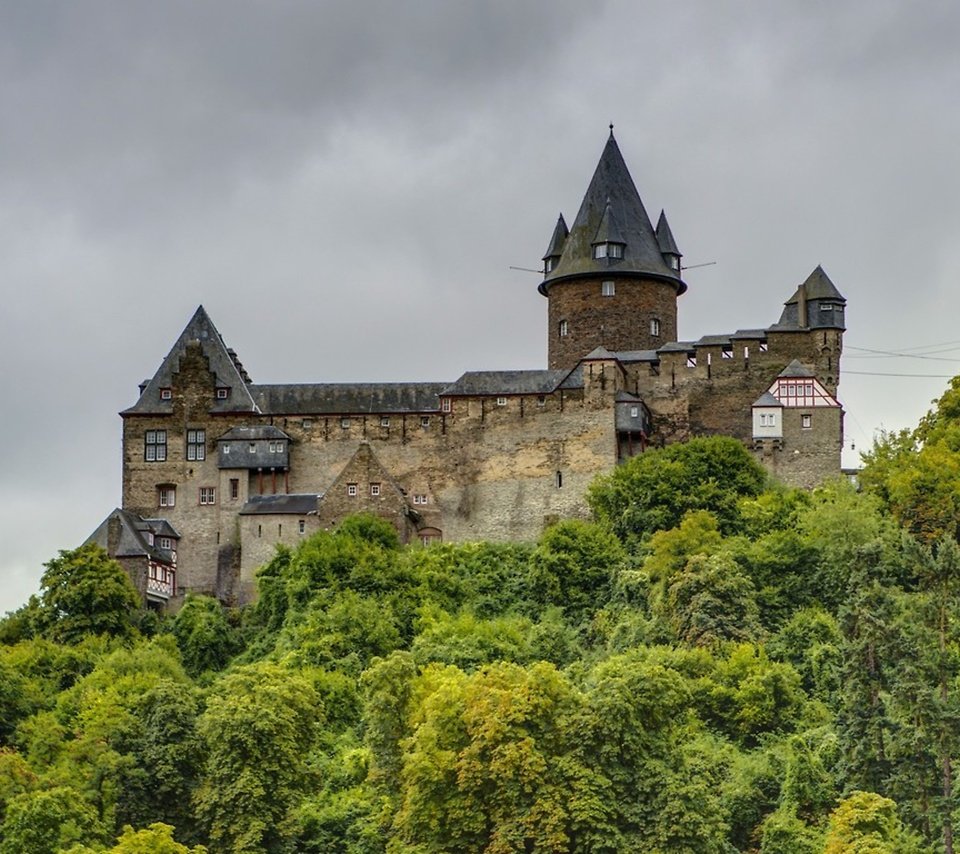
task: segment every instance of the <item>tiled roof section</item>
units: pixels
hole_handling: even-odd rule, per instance
[[[581,361],[574,369],[567,374],[558,387],[564,390],[580,389],[584,388],[583,370],[583,364]]]
[[[270,425],[264,425],[260,426],[241,426],[235,427],[218,437],[217,441],[244,441],[265,439],[270,440],[283,439],[290,440],[291,438],[288,434],[276,426]]]
[[[668,222],[664,210],[661,210],[655,232],[660,250],[664,254],[671,254],[681,256]]]
[[[546,252],[542,258],[545,262],[548,258],[559,257],[562,253],[569,231],[563,216],[561,212],[558,218],[550,243]]]
[[[317,513],[318,493],[300,494],[261,495],[251,497],[240,511],[240,515],[293,515],[304,516]]]
[[[431,412],[439,410],[439,396],[447,383],[347,383],[341,384],[309,384],[251,385],[253,397],[262,412],[266,414],[299,415],[406,413]]]
[[[614,354],[621,363],[652,362],[656,362],[660,360],[656,350],[639,350],[637,351],[619,351]]]
[[[230,388],[230,396],[225,400],[215,399],[213,387],[211,389],[210,412],[232,412],[255,411],[256,407],[247,387],[246,374],[235,355],[231,354],[206,311],[201,304],[191,319],[153,377],[146,383],[136,404],[121,414],[168,414],[173,412],[173,400],[161,400],[160,389],[172,387],[174,376],[178,369],[180,360],[191,342],[198,342],[215,378],[216,386]]]
[[[747,340],[751,339],[760,340],[766,339],[767,335],[767,329],[739,329],[731,335],[731,339]]]
[[[671,281],[680,293],[687,289],[676,271],[670,268],[663,257],[657,237],[614,137],[611,132],[591,181],[565,243],[559,262],[545,277],[538,290],[545,295],[552,283],[566,278],[592,274],[601,275],[641,275]],[[622,259],[594,258],[593,245],[598,239],[608,202],[615,216],[617,229],[625,243]]]
[[[106,550],[109,542],[111,521],[115,520],[120,526],[117,547],[110,557],[143,557],[169,564],[172,563],[172,554],[170,550],[160,548],[149,543],[146,534],[151,532],[156,536],[166,536],[179,540],[179,535],[170,523],[161,519],[145,519],[131,512],[116,507],[87,539],[84,544],[95,543]]]
[[[506,395],[529,394],[545,394],[554,392],[569,372],[561,370],[516,370],[514,371],[485,371],[465,373],[454,383],[443,389],[442,394],[446,396],[468,396],[501,394]]]
[[[778,375],[778,377],[791,378],[800,378],[815,377],[815,373],[794,358]]]
[[[822,267],[818,265],[801,286],[806,289],[806,300],[814,300],[818,299],[833,300],[845,303],[845,299],[839,292]],[[798,302],[800,287],[785,304],[790,305]]]
[[[778,407],[783,408],[783,404],[770,392],[766,391],[751,405],[754,407]]]

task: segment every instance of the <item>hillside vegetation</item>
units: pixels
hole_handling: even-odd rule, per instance
[[[318,854],[525,854],[547,852],[690,854],[820,854],[953,852],[954,768],[960,736],[960,550],[956,544],[960,474],[960,393],[956,385],[914,433],[886,437],[871,451],[862,493],[841,480],[809,493],[772,486],[738,441],[702,439],[642,455],[595,482],[589,497],[596,521],[562,521],[532,544],[471,543],[402,548],[389,524],[360,516],[278,554],[259,571],[257,604],[230,612],[210,598],[189,597],[175,618],[141,612],[123,570],[94,547],[62,553],[47,565],[39,595],[0,623],[0,854],[311,852]]]

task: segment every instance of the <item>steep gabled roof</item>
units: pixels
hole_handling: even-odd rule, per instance
[[[773,394],[766,390],[752,405],[752,407],[776,407],[783,408],[782,402],[776,398]]]
[[[677,272],[669,267],[663,257],[659,241],[611,130],[609,137],[574,222],[564,243],[562,254],[556,267],[546,275],[539,289],[544,295],[553,282],[566,278],[592,274],[640,275],[668,281],[675,285],[679,294],[687,289]],[[601,227],[611,216],[615,220],[616,232],[624,244],[623,259],[595,259],[592,246],[600,239]],[[609,206],[610,214],[605,217]]]
[[[112,521],[118,528],[115,546],[110,556],[116,558],[143,557],[169,564],[173,562],[172,551],[149,543],[147,534],[152,533],[157,536],[164,536],[179,540],[180,535],[166,519],[145,519],[134,513],[116,507],[87,539],[84,544],[95,543],[109,552],[111,542],[110,530]]]
[[[801,378],[816,377],[815,373],[801,363],[797,359],[793,359],[778,375],[778,377],[789,378]]]
[[[152,378],[147,382],[136,404],[120,414],[170,414],[173,410],[173,400],[162,400],[160,391],[173,385],[173,379],[179,368],[180,361],[191,343],[197,342],[208,362],[217,387],[226,387],[230,389],[229,397],[223,400],[215,398],[211,387],[210,412],[245,412],[258,411],[248,388],[245,372],[233,352],[228,349],[205,309],[200,305]]]

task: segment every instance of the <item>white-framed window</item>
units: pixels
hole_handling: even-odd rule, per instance
[[[448,398],[443,398],[441,402],[441,408],[444,413],[449,413],[452,407],[451,404],[451,400]]]
[[[186,458],[190,461],[203,461],[205,458],[205,430],[201,429],[188,429],[186,436]]]
[[[206,487],[199,487],[199,505],[214,505],[216,502],[216,488],[211,486]]]
[[[633,405],[630,410],[630,414],[631,418],[635,418],[639,417],[639,407]]]
[[[257,447],[256,443],[252,442],[248,444],[248,452],[254,455],[257,451]]]
[[[812,428],[812,414],[801,414],[801,427],[805,429]]]
[[[659,318],[652,318],[649,325],[650,333],[651,337],[659,337],[661,333],[661,324]]]
[[[569,326],[568,321],[564,319],[559,321],[558,329],[558,333],[560,337],[566,337],[569,333]]]
[[[420,426],[424,429],[428,429],[430,425],[430,416],[421,416],[420,421]]]
[[[607,242],[609,243],[599,243],[594,246],[594,253],[593,258],[598,259],[608,258],[615,259],[619,259],[623,257],[623,244]]]
[[[166,537],[159,537],[156,542],[158,547],[167,550],[172,550],[173,546],[173,542],[172,538]]]
[[[342,417],[340,420],[340,425],[342,429],[348,429],[351,425],[351,419],[348,417]]]
[[[388,428],[390,425],[390,418],[387,416],[382,416],[380,419],[380,426],[383,428]]]
[[[226,400],[229,396],[230,391],[229,387],[217,387],[216,392],[216,399],[221,400]]]
[[[771,427],[776,426],[776,415],[773,413],[760,413],[759,420],[760,426],[764,426]]]
[[[176,503],[176,487],[172,485],[165,485],[158,487],[158,507],[174,507]]]
[[[546,395],[538,395],[537,402],[538,407],[544,407],[546,403]]]
[[[347,486],[347,492],[348,496],[352,497],[356,497],[358,494],[358,485],[355,483],[348,483]]]
[[[413,503],[416,505],[425,505],[428,503],[427,494],[413,494]]]
[[[312,429],[312,419],[304,418],[301,423],[302,429]]]
[[[298,530],[301,535],[305,533],[305,520],[301,519],[298,523]]]
[[[222,454],[229,455],[231,452],[231,445],[227,443],[225,443],[221,446],[222,450]]]
[[[160,399],[165,401],[172,400],[172,389],[167,387],[168,388],[160,388]]]
[[[496,400],[497,406],[507,406],[507,398],[503,396],[498,396]]]
[[[166,430],[148,430],[145,434],[144,459],[147,461],[165,461],[167,458],[167,435]]]
[[[555,267],[556,260],[554,257],[550,257],[545,260],[545,266],[544,273],[550,273]]]
[[[615,281],[603,281],[601,284],[601,295],[604,297],[610,297],[615,296]]]
[[[370,494],[372,497],[376,497],[380,496],[381,492],[381,483],[370,483]]]
[[[285,447],[284,443],[281,439],[281,441],[269,442],[269,453],[284,453]]]

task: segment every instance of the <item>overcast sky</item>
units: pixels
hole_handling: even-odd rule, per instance
[[[0,402],[0,612],[17,607],[37,588],[44,560],[79,544],[120,501],[120,410],[130,405],[201,302],[256,382],[454,380],[465,370],[546,367],[546,301],[535,291],[540,277],[509,266],[538,267],[560,210],[571,223],[607,136],[610,122],[650,215],[665,207],[686,264],[717,263],[689,271],[680,309],[681,338],[771,324],[798,284],[820,263],[849,302],[840,396],[846,410],[848,465],[879,430],[913,426],[959,367],[960,242],[958,171],[960,3],[786,0],[780,2],[573,0],[287,2],[283,0],[84,0],[0,2],[0,283]],[[922,359],[865,352],[910,350],[940,344]]]

